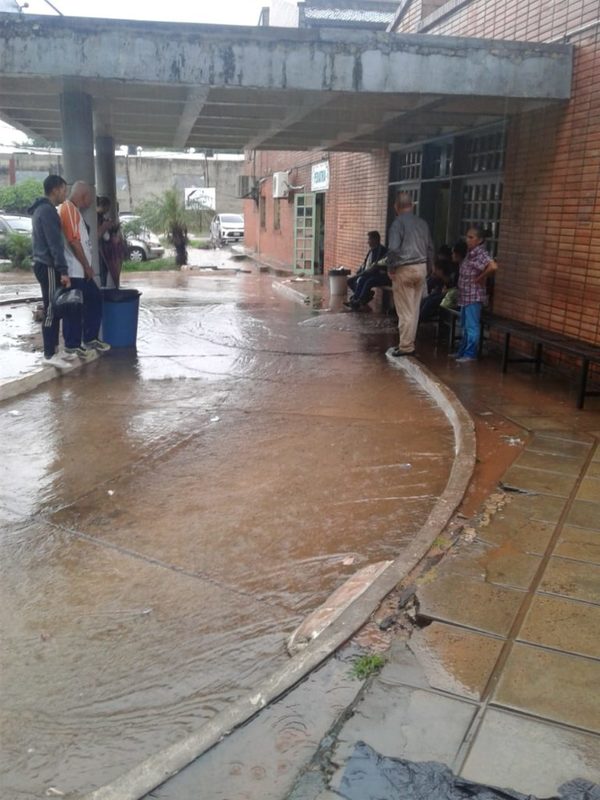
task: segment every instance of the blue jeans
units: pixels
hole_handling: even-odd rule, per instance
[[[98,338],[98,335],[102,317],[102,296],[100,290],[94,280],[87,280],[83,278],[71,278],[71,287],[82,290],[83,296],[83,308],[82,313],[71,314],[63,319],[63,331],[66,348],[72,348],[81,347],[82,342],[86,343]]]
[[[461,312],[460,321],[462,332],[462,338],[457,353],[458,357],[478,358],[478,352],[480,333],[480,321],[482,305],[480,302],[474,302],[461,307]]]

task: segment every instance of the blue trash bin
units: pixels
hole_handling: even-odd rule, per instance
[[[115,348],[136,346],[139,309],[139,300],[141,293],[135,289],[105,289],[102,291],[103,299],[102,330],[102,339]]]

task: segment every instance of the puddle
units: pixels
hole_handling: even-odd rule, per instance
[[[0,408],[0,460],[5,466],[0,492],[1,550],[0,612],[4,636],[0,667],[4,705],[0,715],[6,743],[0,779],[8,795],[39,799],[51,786],[66,793],[90,790],[195,729],[286,660],[284,641],[297,624],[353,572],[368,563],[395,557],[421,525],[445,485],[453,453],[452,434],[442,414],[385,359],[387,325],[368,333],[360,319],[354,328],[313,325],[311,310],[272,295],[271,276],[190,272],[128,275],[126,283],[143,291],[137,353],[114,352],[75,374],[53,382]]]

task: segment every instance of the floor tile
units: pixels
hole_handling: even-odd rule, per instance
[[[592,690],[600,685],[600,661],[516,643],[508,659],[493,699],[494,704],[520,710],[533,715],[600,733],[600,692]]]
[[[409,646],[422,665],[431,687],[476,700],[480,699],[504,644],[503,640],[497,639],[450,625],[435,622],[425,628],[415,632],[409,641]]]
[[[592,461],[588,466],[586,473],[586,476],[589,477],[600,478],[600,461]]]
[[[593,782],[600,782],[600,737],[552,725],[494,709],[489,709],[486,715],[461,774],[465,778],[488,785],[507,788],[540,798],[555,796],[559,787],[567,781],[580,778]],[[540,769],[531,766],[540,764]]]
[[[595,530],[600,530],[600,503],[596,503],[580,500],[576,500],[572,505],[566,521],[571,524],[586,528],[591,528]]]
[[[351,753],[357,741],[363,741],[383,755],[421,761],[432,760],[452,763],[474,716],[476,705],[465,701],[418,689],[402,687],[392,690],[376,681],[372,686],[371,690],[355,708],[353,716],[342,726],[332,758],[334,764],[342,764]],[[335,776],[331,788],[336,789]]]
[[[596,564],[600,564],[600,531],[565,525],[562,529],[558,542],[554,551],[554,555],[590,562]]]
[[[578,475],[585,460],[583,456],[578,458],[548,453],[542,453],[527,449],[516,459],[514,466],[532,468],[555,472],[568,475]]]
[[[540,591],[564,596],[595,603],[600,603],[600,566],[556,557],[552,557],[549,562],[539,587]]]
[[[541,561],[540,557],[524,553],[516,547],[509,541],[502,546],[491,549],[483,558],[479,559],[479,563],[485,570],[485,580],[490,583],[517,588],[525,589],[529,588]]]
[[[527,447],[528,450],[562,456],[569,456],[579,458],[586,456],[589,452],[590,447],[589,443],[573,441],[566,439],[543,435],[534,435]]]
[[[552,431],[558,427],[562,428],[563,432],[567,434],[571,427],[569,420],[559,421],[552,417],[546,418],[540,415],[534,414],[526,415],[510,415],[510,418],[518,425],[530,431],[545,429]]]
[[[534,494],[528,495],[516,494],[510,496],[510,501],[505,508],[505,513],[511,513],[516,516],[520,514],[526,519],[535,519],[540,521],[553,522],[557,522],[560,517],[566,502],[564,498],[548,496],[543,494]]]
[[[551,495],[555,497],[568,497],[574,488],[576,477],[535,469],[513,466],[503,475],[502,482],[504,486],[534,492],[538,492]]]
[[[536,431],[534,435],[537,439],[545,440],[550,439],[555,439],[561,441],[579,443],[590,447],[593,443],[593,435],[586,433],[580,433],[571,429],[569,431],[559,430],[553,431],[549,430],[541,431]]]
[[[600,503],[600,478],[589,477],[585,477],[581,484],[576,496],[578,500],[590,501],[591,502]]]
[[[556,528],[555,522],[544,522],[533,520],[525,520],[519,515],[513,515],[509,512],[496,515],[487,526],[478,527],[478,538],[486,542],[502,545],[508,543],[513,547],[527,553],[543,555]]]
[[[518,636],[519,640],[562,650],[584,656],[600,658],[600,606],[562,598],[536,594]]]
[[[420,587],[417,593],[420,615],[426,618],[454,623],[485,632],[503,636],[507,635],[524,596],[522,592],[493,585],[458,575],[450,575],[442,577]]]
[[[456,551],[448,553],[439,566],[434,569],[436,578],[451,575],[460,575],[464,577],[482,580],[495,584],[524,589],[528,588],[540,562],[540,557],[527,554],[510,539],[506,539],[502,543],[495,545],[480,541],[464,546]]]

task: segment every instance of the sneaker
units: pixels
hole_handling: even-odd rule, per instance
[[[416,351],[415,350],[409,351],[401,351],[397,348],[394,348],[391,352],[392,357],[397,357],[414,356],[416,355]]]
[[[111,349],[111,345],[105,342],[98,339],[94,339],[84,343],[84,348],[88,350],[95,350],[99,352],[106,352]]]
[[[456,363],[461,363],[474,362],[478,360],[477,358],[473,357],[466,356],[456,357]]]
[[[63,352],[68,356],[70,355],[85,360],[89,359],[91,355],[91,351],[87,350],[82,347],[69,348],[65,347]]]
[[[73,366],[72,362],[65,359],[59,354],[54,354],[51,358],[44,357],[43,362],[44,366],[51,366],[60,371],[69,369]]]

